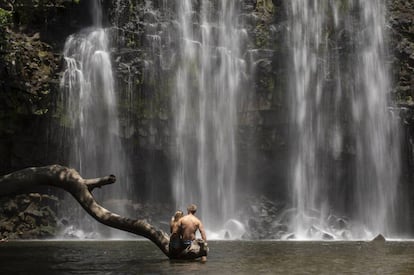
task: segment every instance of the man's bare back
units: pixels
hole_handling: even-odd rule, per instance
[[[197,210],[197,206],[193,204],[190,204],[187,208],[188,214],[180,219],[179,221],[180,233],[182,237],[183,242],[196,240],[195,239],[196,235],[196,231],[199,230],[202,238],[205,242],[206,240],[206,236],[203,224],[202,223],[194,214],[195,214]]]
[[[185,240],[195,240],[196,236],[196,231],[199,230],[202,238],[205,242],[206,240],[206,236],[203,225],[199,219],[195,216],[193,214],[189,213],[189,214],[181,218],[179,222],[180,224],[182,239]]]

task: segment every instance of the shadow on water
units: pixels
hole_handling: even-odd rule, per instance
[[[202,263],[198,261],[169,261],[156,246],[148,241],[20,241],[0,244],[0,274],[176,274],[192,274],[196,273],[223,274],[301,274],[305,273],[316,274],[339,274],[343,273],[362,274],[414,274],[414,242],[409,241],[380,243],[364,242],[297,242],[275,241],[209,241],[210,251],[207,263]]]

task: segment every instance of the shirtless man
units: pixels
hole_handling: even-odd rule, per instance
[[[201,237],[206,243],[206,235],[203,224],[202,223],[194,214],[195,214],[197,210],[197,206],[193,204],[192,204],[187,207],[188,215],[185,216],[181,218],[178,222],[181,230],[181,234],[184,245],[190,245],[192,241],[196,239],[196,231],[199,230],[201,235]]]
[[[191,204],[187,208],[188,214],[180,219],[178,223],[179,225],[182,238],[182,242],[185,249],[191,250],[196,249],[200,249],[200,245],[199,241],[195,246],[193,243],[196,239],[196,233],[198,229],[200,231],[201,237],[203,241],[201,245],[206,247],[207,243],[206,234],[202,222],[194,215],[197,209],[197,205]],[[206,261],[206,256],[202,256],[202,261]],[[208,247],[207,250],[208,252]]]

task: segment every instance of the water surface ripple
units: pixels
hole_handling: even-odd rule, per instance
[[[0,274],[176,274],[192,274],[196,273],[221,274],[352,274],[414,274],[414,242],[394,242],[380,243],[358,242],[292,242],[270,241],[213,241],[209,243],[210,253],[207,263],[201,263],[197,261],[171,261],[166,258],[155,245],[148,241],[20,241],[0,244]]]

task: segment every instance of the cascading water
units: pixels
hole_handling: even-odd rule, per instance
[[[399,132],[397,125],[391,120],[391,116],[387,108],[387,94],[390,90],[389,74],[385,60],[387,51],[386,42],[386,8],[383,1],[361,1],[357,4],[361,11],[360,18],[363,27],[359,38],[361,42],[358,46],[358,62],[356,62],[356,74],[357,88],[354,92],[352,105],[356,130],[356,135],[357,175],[357,185],[355,195],[357,210],[356,218],[367,227],[370,233],[381,233],[392,236],[396,222],[395,218],[396,212],[395,205],[397,196],[396,187],[400,179]],[[399,211],[403,211],[402,207]]]
[[[398,129],[387,108],[387,94],[390,88],[386,59],[385,7],[381,1],[286,0],[288,35],[287,43],[291,57],[289,94],[290,98],[291,137],[290,141],[292,203],[295,209],[286,211],[276,203],[272,214],[252,205],[251,212],[278,230],[276,237],[284,236],[286,232],[298,239],[339,238],[369,238],[378,233],[394,237],[394,204],[397,199],[396,184],[399,179]],[[145,1],[134,20],[137,28],[125,27],[132,34],[123,42],[146,39],[136,44],[137,56],[132,63],[122,59],[120,65],[128,71],[126,103],[132,107],[138,99],[134,77],[139,77],[139,86],[145,93],[146,124],[149,138],[144,144],[162,150],[165,144],[157,144],[157,137],[163,135],[157,127],[158,116],[167,125],[169,120],[167,107],[159,114],[158,96],[171,95],[173,158],[172,190],[177,208],[184,210],[188,202],[200,205],[198,213],[209,230],[221,233],[214,237],[223,238],[226,231],[238,239],[244,232],[243,224],[236,220],[236,194],[241,193],[245,182],[236,185],[237,166],[242,167],[237,148],[238,111],[245,112],[239,101],[261,81],[266,82],[268,74],[253,84],[255,66],[263,57],[273,75],[284,77],[284,68],[274,73],[275,68],[281,64],[277,59],[286,52],[280,45],[267,45],[270,49],[251,49],[248,33],[264,39],[256,20],[271,20],[272,7],[259,19],[261,6],[234,0],[223,1],[215,0],[192,1],[186,0],[171,2],[164,1]],[[105,187],[103,198],[127,198],[124,175],[127,168],[120,138],[118,114],[106,30],[100,27],[102,15],[97,13],[94,27],[71,36],[67,40],[64,53],[67,67],[62,78],[62,84],[71,130],[70,141],[72,148],[71,164],[87,178],[114,172],[120,181],[112,188]],[[144,199],[153,201],[158,200],[160,189],[153,177],[155,172],[146,157],[149,174],[144,187]],[[268,111],[277,109],[269,83],[265,110],[254,110],[258,118]],[[127,118],[125,136],[134,140],[139,125]],[[116,1],[116,8],[127,13],[134,9],[128,1]],[[130,19],[120,13],[115,16],[116,25]],[[281,21],[273,34],[280,34],[286,23]],[[251,71],[247,68],[244,56],[251,59]],[[272,132],[277,136],[281,126],[273,126]],[[100,1],[95,1],[95,10],[100,11]],[[110,207],[116,213],[124,210]],[[273,79],[275,83],[285,79]],[[119,33],[125,31],[117,26]],[[172,84],[171,74],[175,76]]]
[[[108,46],[108,37],[105,29],[101,28],[101,12],[100,1],[93,1],[93,9],[96,13],[94,21],[95,26],[84,30],[79,33],[69,36],[66,41],[63,54],[66,62],[66,68],[61,79],[61,87],[63,94],[63,101],[67,110],[68,122],[71,129],[66,141],[71,145],[70,165],[78,170],[83,177],[89,178],[105,175],[109,173],[117,175],[118,180],[117,184],[95,194],[101,199],[126,198],[126,185],[126,162],[120,138],[120,128],[117,109],[117,100],[114,88],[114,80],[111,61]],[[123,211],[122,207],[113,211],[119,212]]]
[[[241,56],[240,50],[243,43],[243,29],[237,24],[238,1],[201,1],[198,7],[194,7],[191,0],[184,0],[179,3],[178,11],[181,38],[180,53],[180,62],[176,77],[176,86],[172,109],[175,115],[176,153],[177,159],[175,164],[174,183],[174,193],[177,207],[183,209],[189,203],[199,203],[199,212],[207,227],[212,230],[223,229],[225,221],[234,217],[235,197],[236,165],[237,154],[236,145],[236,135],[237,115],[239,95],[242,91],[242,79],[245,72],[245,63]]]
[[[291,85],[292,97],[291,104],[293,132],[292,154],[292,184],[293,204],[296,209],[290,223],[290,229],[298,239],[319,238],[369,238],[378,232],[390,236],[390,227],[395,223],[393,209],[396,196],[396,185],[399,179],[399,144],[398,128],[387,108],[387,94],[390,88],[386,61],[385,4],[381,1],[319,1],[293,0],[287,2],[289,17],[289,39],[293,68],[291,76]],[[351,223],[335,216],[343,215],[351,218]]]
[[[324,50],[319,45],[324,42],[322,35],[322,26],[324,14],[318,9],[323,9],[317,0],[311,3],[307,1],[296,0],[291,2],[290,31],[291,33],[290,42],[292,46],[292,54],[294,70],[292,87],[294,94],[292,110],[295,127],[296,149],[294,152],[293,200],[297,210],[297,215],[293,220],[293,227],[298,238],[303,238],[302,234],[309,226],[308,221],[309,217],[307,212],[314,209],[321,209],[324,203],[323,199],[327,196],[321,193],[321,187],[325,185],[318,176],[321,163],[317,155],[318,146],[324,146],[319,139],[325,137],[325,132],[319,133],[319,131],[329,131],[329,125],[322,125],[321,116],[318,115],[319,110],[318,105],[320,104],[323,75],[320,73],[318,64],[319,52]]]

